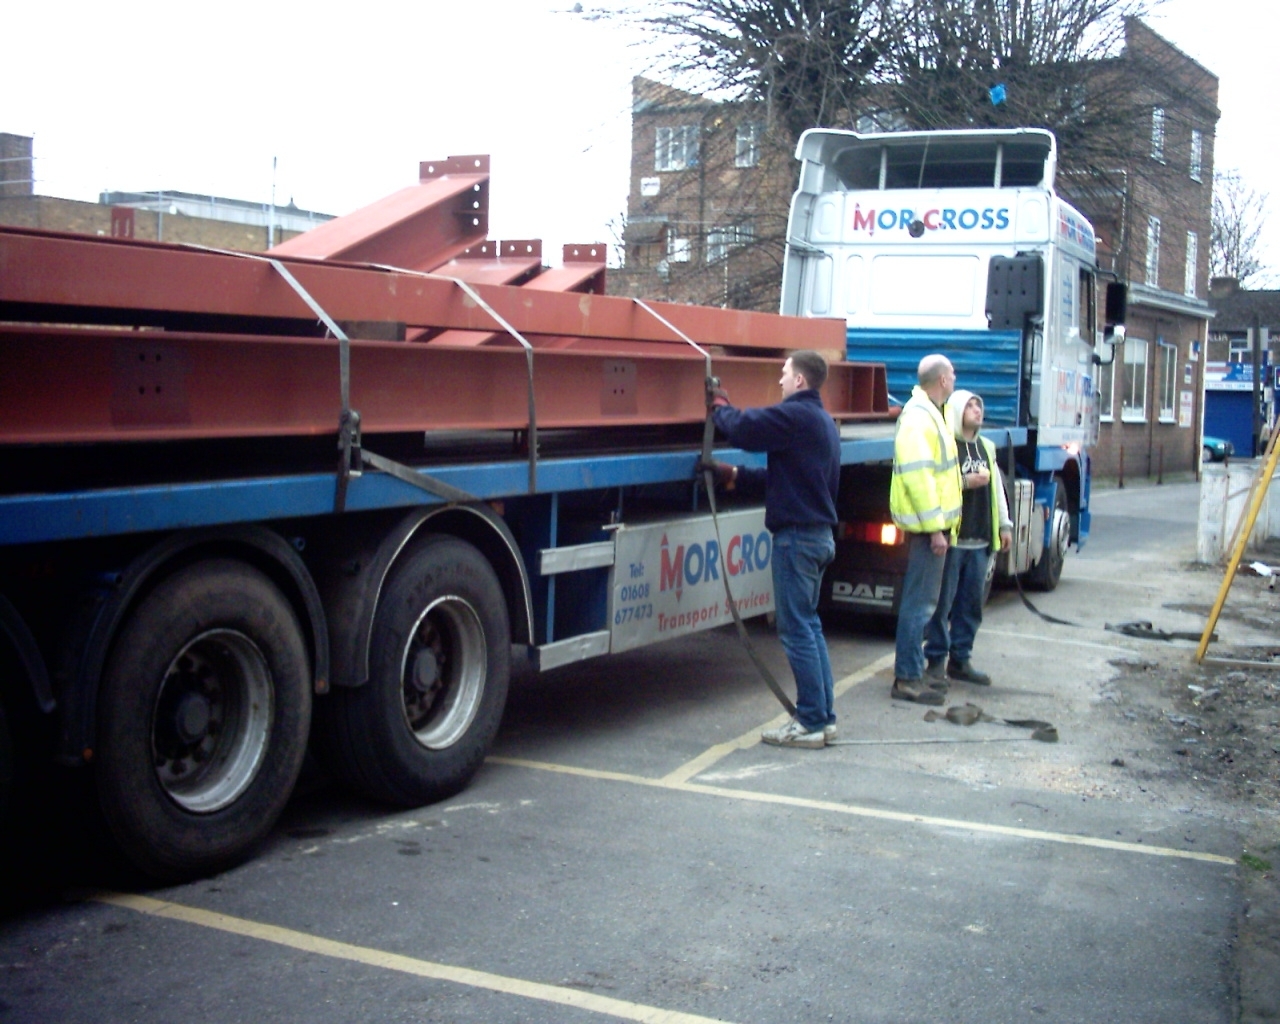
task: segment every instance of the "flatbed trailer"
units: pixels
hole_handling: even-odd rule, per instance
[[[603,295],[603,262],[539,281],[531,242],[504,264],[501,245],[475,240],[487,178],[431,171],[416,190],[326,230],[312,253],[300,238],[266,256],[0,228],[0,448],[8,467],[0,494],[0,808],[33,799],[26,781],[39,765],[58,764],[87,774],[112,838],[139,868],[160,880],[190,877],[242,859],[268,831],[288,799],[309,744],[340,783],[376,799],[412,807],[457,793],[478,769],[500,724],[514,644],[541,670],[718,625],[771,610],[770,540],[760,506],[730,504],[713,523],[695,477],[713,374],[742,406],[772,404],[786,351],[843,347],[843,322],[633,301]],[[823,400],[843,426],[841,461],[848,465],[891,457],[884,367],[836,361]],[[437,253],[432,259],[405,246],[406,217]],[[762,465],[764,457],[719,447],[717,458]]]

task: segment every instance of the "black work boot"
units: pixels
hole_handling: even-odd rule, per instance
[[[947,676],[945,667],[946,657],[929,658],[923,674],[924,682],[935,687],[940,683],[945,690]]]
[[[958,660],[953,658],[947,664],[947,676],[952,680],[967,682],[974,685],[985,686],[991,685],[991,679],[989,675],[974,668],[970,660]]]
[[[940,688],[936,688],[924,680],[904,680],[895,678],[891,691],[891,698],[927,705],[940,706],[946,702],[946,687],[943,683]]]

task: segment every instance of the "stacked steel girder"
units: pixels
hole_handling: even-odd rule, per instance
[[[336,429],[340,342],[315,329],[315,316],[272,264],[261,259],[154,244],[0,229],[0,330],[0,398],[7,413],[0,425],[0,443],[329,433]],[[843,323],[655,303],[646,308],[629,299],[477,284],[471,289],[535,348],[533,377],[538,423],[542,428],[698,422],[704,418],[704,359],[651,312],[702,345],[777,351],[800,348],[838,349],[844,338]],[[290,261],[287,269],[333,319],[350,327],[351,405],[361,413],[365,433],[453,428],[518,428],[527,422],[525,353],[516,347],[459,348],[384,339],[413,330],[494,333],[495,318],[453,280],[343,264]],[[884,418],[888,407],[881,365],[837,363],[823,395],[830,412],[840,419]],[[714,357],[713,369],[739,405],[763,405],[777,400],[778,359]],[[566,339],[589,342],[610,352],[542,349]]]

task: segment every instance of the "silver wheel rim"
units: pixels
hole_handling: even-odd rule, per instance
[[[1054,509],[1054,528],[1053,535],[1054,555],[1060,561],[1064,561],[1069,543],[1069,514],[1059,509]]]
[[[219,629],[206,632],[189,641],[171,662],[157,696],[151,732],[153,762],[159,782],[170,799],[191,813],[211,813],[232,804],[248,788],[265,758],[273,715],[273,691],[270,670],[262,651],[249,637],[235,630]]]
[[[401,665],[402,708],[407,725],[420,745],[433,750],[450,747],[465,735],[478,712],[487,674],[487,650],[483,627],[475,608],[460,596],[446,595],[433,600],[420,615],[402,652]]]

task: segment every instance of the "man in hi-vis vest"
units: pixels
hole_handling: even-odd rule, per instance
[[[908,564],[902,587],[896,635],[895,677],[891,692],[892,698],[939,706],[946,701],[946,680],[926,677],[923,644],[924,629],[937,607],[948,549],[955,537],[962,511],[962,487],[956,441],[941,409],[955,388],[956,375],[948,358],[934,353],[920,360],[917,385],[898,418],[889,511],[895,524],[907,534]]]

